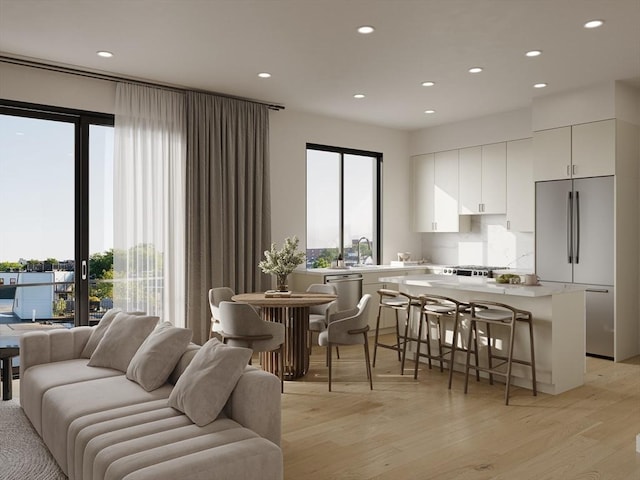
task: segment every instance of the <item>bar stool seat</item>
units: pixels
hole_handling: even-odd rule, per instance
[[[512,364],[516,363],[531,367],[532,388],[533,396],[537,396],[536,374],[533,329],[533,320],[531,312],[518,309],[503,303],[480,300],[470,302],[471,316],[468,337],[468,345],[474,337],[477,343],[478,333],[478,323],[484,324],[486,330],[488,367],[480,367],[477,357],[473,366],[470,361],[470,354],[468,350],[465,367],[465,385],[464,392],[467,394],[469,369],[475,369],[477,373],[481,371],[489,374],[490,384],[493,384],[493,375],[505,376],[505,405],[509,404]],[[520,322],[528,325],[530,346],[530,360],[525,360],[513,357],[516,326]],[[507,328],[509,333],[507,351],[506,355],[497,354],[493,352],[491,332],[491,325]],[[502,361],[498,365],[493,365],[495,359]],[[506,365],[506,372],[500,368]]]
[[[408,322],[410,321],[411,307],[420,307],[420,302],[419,298],[399,291],[388,289],[381,289],[377,291],[379,296],[378,315],[377,314],[374,342],[374,350],[372,366],[375,368],[378,347],[396,351],[398,356],[398,361],[401,361],[401,374],[404,374],[404,357],[403,352],[405,351],[406,337],[400,335],[400,317],[399,312],[403,312],[403,320],[405,324],[404,332],[406,333]],[[395,313],[395,325],[396,341],[392,344],[382,343],[379,338],[380,324],[383,309],[392,309]]]

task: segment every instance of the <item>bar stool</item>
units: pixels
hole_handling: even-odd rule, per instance
[[[531,367],[532,374],[532,385],[533,395],[537,396],[532,314],[527,311],[517,309],[506,304],[482,300],[469,302],[471,312],[468,339],[468,346],[474,336],[477,342],[478,330],[478,323],[483,323],[486,327],[488,367],[480,367],[476,356],[476,365],[470,365],[470,352],[467,351],[465,370],[465,384],[464,393],[467,394],[469,372],[470,368],[488,373],[490,384],[493,384],[493,375],[505,376],[505,405],[509,405],[509,398],[512,364],[517,363]],[[530,361],[513,358],[515,334],[515,328],[518,322],[528,323],[530,342]],[[506,355],[500,355],[493,353],[492,346],[491,329],[492,325],[509,328],[508,350]],[[499,364],[493,366],[493,359],[502,360]],[[506,372],[497,369],[506,365]]]
[[[417,342],[414,371],[414,379],[417,379],[418,371],[418,365],[420,357],[428,358],[429,369],[433,368],[430,361],[435,360],[440,363],[440,371],[443,372],[443,363],[447,361],[449,370],[448,386],[449,390],[452,384],[453,366],[456,352],[466,352],[469,347],[464,345],[460,331],[460,326],[463,314],[469,311],[469,305],[450,297],[430,294],[419,296],[421,301],[419,327],[417,337],[410,340]],[[438,352],[436,356],[431,353],[431,329],[430,318],[434,319],[437,330]],[[450,344],[446,342],[445,330],[447,321],[451,321],[452,327],[452,340]],[[478,356],[477,339],[474,339],[474,348],[470,350],[475,355],[476,365],[478,362]],[[422,332],[423,324],[426,324],[426,339],[422,339]],[[427,353],[420,352],[422,343],[427,344]],[[475,372],[478,381],[480,372]],[[457,345],[460,339],[460,346]]]
[[[406,337],[401,337],[400,332],[400,319],[399,312],[403,312],[405,324],[405,334],[406,336],[407,326],[410,320],[410,311],[412,306],[420,306],[420,299],[405,293],[389,289],[381,289],[377,291],[380,297],[379,301],[374,340],[374,352],[372,365],[375,369],[375,365],[378,347],[389,349],[396,351],[398,355],[398,361],[401,361],[401,374],[404,374],[404,357],[403,352],[405,351]],[[380,322],[383,309],[392,309],[395,313],[396,344],[386,344],[379,341]]]

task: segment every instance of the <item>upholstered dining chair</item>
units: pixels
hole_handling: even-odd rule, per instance
[[[368,309],[371,296],[368,294],[364,294],[356,308],[331,314],[327,328],[319,334],[318,341],[319,345],[327,347],[328,383],[329,392],[332,387],[332,348],[341,345],[353,345],[362,344],[364,348],[367,375],[371,389],[373,389],[371,367],[369,357],[368,337],[367,333],[369,329],[368,320]]]
[[[220,321],[219,304],[223,301],[230,301],[235,294],[235,292],[230,287],[217,287],[209,290],[208,297],[211,313],[212,314],[209,338],[216,336],[220,336],[220,329],[221,331]]]
[[[309,350],[311,354],[312,341],[314,332],[318,334],[326,329],[329,322],[329,315],[336,312],[337,300],[326,304],[311,306],[309,308]],[[310,284],[306,291],[308,293],[313,293],[337,295],[337,291],[335,286],[331,284]]]
[[[263,320],[253,307],[247,303],[223,301],[219,305],[220,322],[221,328],[220,333],[223,343],[235,346],[241,346],[251,349],[255,352],[276,352],[278,363],[278,372],[281,383],[281,388],[283,392],[283,383],[285,328],[284,324]]]

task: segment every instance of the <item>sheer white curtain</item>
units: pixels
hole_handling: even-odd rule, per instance
[[[185,163],[186,156],[184,94],[176,92],[119,82],[116,93],[114,173],[114,305],[129,311],[144,311],[180,326],[185,326]]]

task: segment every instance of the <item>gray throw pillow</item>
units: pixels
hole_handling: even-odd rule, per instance
[[[122,309],[114,308],[105,312],[98,324],[94,327],[90,336],[81,354],[81,358],[90,358],[102,338],[115,317]]]
[[[178,380],[169,397],[168,404],[186,414],[193,422],[199,426],[207,425],[216,419],[223,408],[245,369],[252,354],[252,350],[247,348],[226,346],[214,338],[206,343],[200,348],[187,368]]]
[[[192,331],[187,329],[175,327],[169,322],[162,322],[144,341],[131,360],[126,372],[126,377],[130,380],[134,381],[147,391],[155,390],[165,383],[192,339]]]
[[[92,355],[88,363],[88,366],[112,368],[126,373],[129,364],[138,349],[157,324],[159,317],[151,316],[134,315],[123,312],[119,312],[113,320]]]

